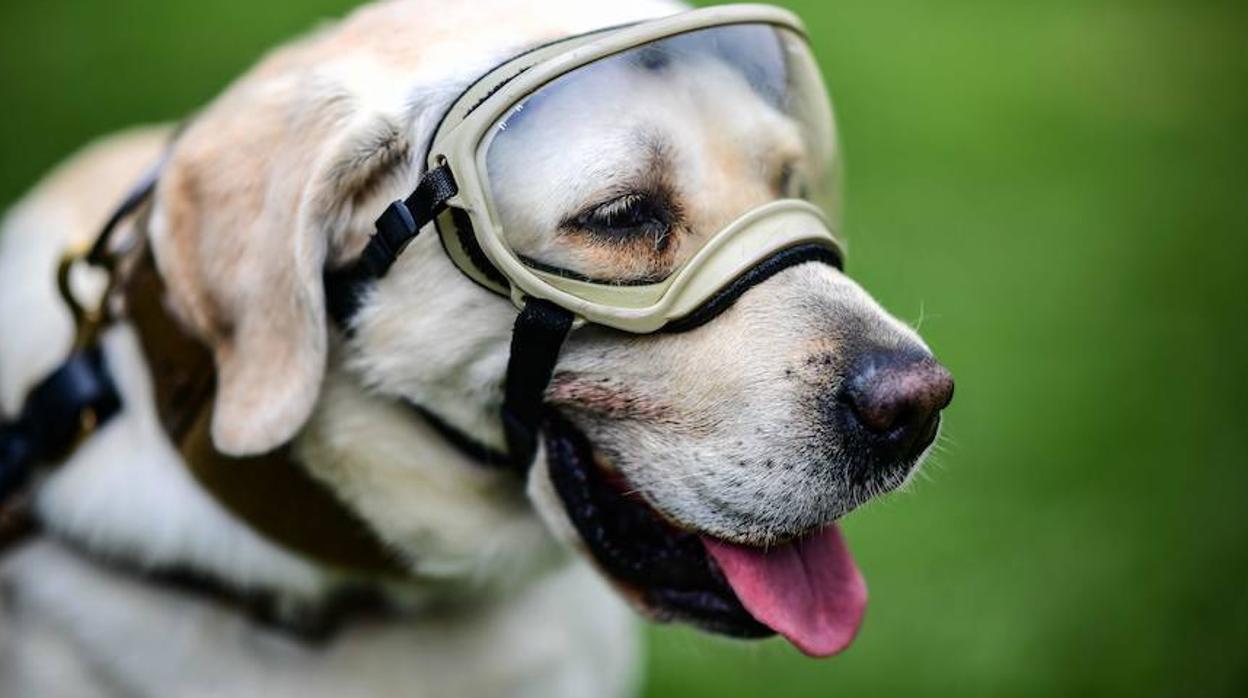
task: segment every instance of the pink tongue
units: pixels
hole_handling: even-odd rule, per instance
[[[864,579],[854,562],[837,527],[832,525],[810,536],[782,546],[766,549],[746,547],[706,537],[702,539],[709,553],[714,557],[743,606],[759,621],[790,640],[798,649],[810,656],[826,657],[844,650],[856,635],[865,611],[867,592]]]

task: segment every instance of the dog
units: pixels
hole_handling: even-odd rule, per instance
[[[447,427],[495,450],[506,448],[498,415],[516,306],[468,280],[442,252],[436,235],[419,236],[364,299],[348,333],[328,321],[321,275],[360,255],[379,211],[411,190],[423,151],[446,108],[476,77],[521,51],[578,33],[677,13],[685,8],[665,0],[624,3],[514,0],[453,5],[399,0],[370,5],[269,55],[179,130],[161,125],[109,136],[61,166],[8,213],[0,237],[0,411],[16,415],[28,390],[68,353],[75,331],[53,281],[64,250],[88,244],[115,204],[153,162],[164,161],[147,213],[124,224],[123,241],[151,249],[169,313],[210,351],[216,380],[210,439],[226,455],[261,454],[288,444],[295,462],[370,529],[405,573],[402,579],[349,572],[289,549],[258,532],[201,487],[162,428],[140,337],[125,319],[106,330],[101,343],[126,408],[59,465],[37,477],[28,500],[39,530],[0,557],[0,694],[18,696],[324,695],[625,696],[639,686],[638,613],[740,637],[780,631],[808,654],[833,654],[856,633],[866,590],[833,523],[867,500],[901,486],[917,469],[934,440],[954,383],[919,336],[833,266],[811,262],[784,269],[747,290],[717,319],[689,332],[638,336],[587,324],[570,334],[545,397],[554,414],[527,476],[484,467],[446,437]],[[630,88],[627,105],[650,132],[686,134],[671,158],[663,148],[626,148],[599,135],[611,125],[569,117],[523,152],[497,154],[501,212],[521,253],[627,283],[664,274],[688,251],[662,236],[610,246],[592,239],[590,222],[559,246],[553,232],[584,213],[586,199],[638,168],[672,183],[689,231],[720,227],[726,215],[787,190],[802,145],[746,91],[734,95],[733,132],[697,139],[697,114]],[[777,580],[827,585],[849,600],[812,590],[812,602],[846,605],[805,615],[786,608]],[[294,631],[328,617],[348,589],[382,600],[309,639]],[[674,574],[711,569],[679,598],[655,592],[651,561],[662,554]],[[713,72],[670,72],[688,90],[737,90]],[[767,139],[775,167],[743,166],[745,136]],[[101,298],[105,282],[85,270],[69,279],[78,297]],[[599,180],[565,181],[580,162],[610,163]],[[561,476],[582,484],[588,507],[556,483]],[[615,208],[598,227],[619,226]],[[172,584],[171,570],[198,583]]]

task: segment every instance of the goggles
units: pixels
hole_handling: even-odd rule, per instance
[[[428,168],[448,167],[459,189],[436,224],[447,253],[464,274],[522,306],[526,296],[548,300],[586,321],[636,333],[650,333],[689,314],[747,270],[781,250],[811,244],[842,254],[827,217],[803,196],[830,199],[835,187],[836,138],[828,98],[799,20],[779,8],[744,5],[705,9],[563,40],[523,54],[483,76],[453,104],[431,140]],[[535,201],[548,202],[545,210],[533,211]],[[558,188],[557,192],[537,192],[535,186]]]
[[[426,173],[411,196],[388,207],[358,262],[326,275],[329,311],[345,329],[359,302],[359,287],[381,277],[420,228],[433,221],[449,258],[465,275],[492,291],[509,297],[521,311],[514,328],[503,415],[511,457],[525,463],[534,450],[542,397],[567,331],[585,321],[637,334],[688,329],[710,319],[756,283],[793,264],[816,259],[840,267],[843,253],[830,218],[813,200],[837,215],[838,154],[834,121],[825,88],[799,20],[786,10],[762,5],[712,7],[568,38],[525,52],[483,75],[451,104],[429,144]]]

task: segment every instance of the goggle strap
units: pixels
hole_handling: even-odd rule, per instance
[[[360,297],[365,286],[385,276],[398,257],[423,228],[446,209],[447,201],[459,191],[448,165],[442,165],[425,173],[415,189],[406,199],[392,202],[375,222],[376,232],[369,240],[359,257],[344,267],[326,272],[324,277],[328,312],[341,329],[348,331],[351,318],[359,308]]]
[[[514,323],[501,415],[508,452],[513,466],[522,473],[527,471],[537,450],[537,436],[543,413],[544,396],[551,379],[563,344],[573,324],[573,313],[546,300],[529,297]]]

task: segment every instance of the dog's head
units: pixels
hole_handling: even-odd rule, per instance
[[[638,336],[587,325],[569,336],[549,389],[539,462],[530,475],[530,493],[544,519],[584,551],[646,612],[741,636],[780,631],[809,653],[829,654],[850,641],[860,619],[866,590],[833,524],[839,517],[907,480],[932,443],[953,382],[917,335],[882,309],[851,278],[829,264],[813,261],[783,269],[752,287],[712,321],[689,331]],[[381,208],[410,189],[437,117],[472,75],[515,48],[661,11],[664,6],[611,10],[577,4],[506,5],[488,27],[440,15],[436,24],[412,26],[412,7],[400,2],[363,11],[339,28],[272,58],[193,123],[176,149],[153,216],[153,240],[179,312],[213,344],[220,373],[213,435],[221,449],[240,453],[262,451],[295,436],[315,406],[330,352],[320,272],[357,254]],[[792,122],[762,95],[713,64],[692,71],[655,64],[631,85],[614,84],[566,98],[595,100],[593,110],[555,102],[542,108],[563,118],[538,119],[523,151],[500,150],[491,166],[499,212],[515,250],[540,264],[622,283],[664,277],[740,211],[781,196],[800,196],[811,156]],[[444,255],[433,234],[418,238],[366,298],[337,360],[364,390],[422,405],[459,430],[501,448],[498,416],[514,306],[465,278]],[[350,486],[356,501],[388,486],[376,478]],[[381,532],[405,530],[402,523],[370,517]],[[731,115],[709,109],[727,94],[736,106]],[[672,82],[686,99],[672,101]]]

